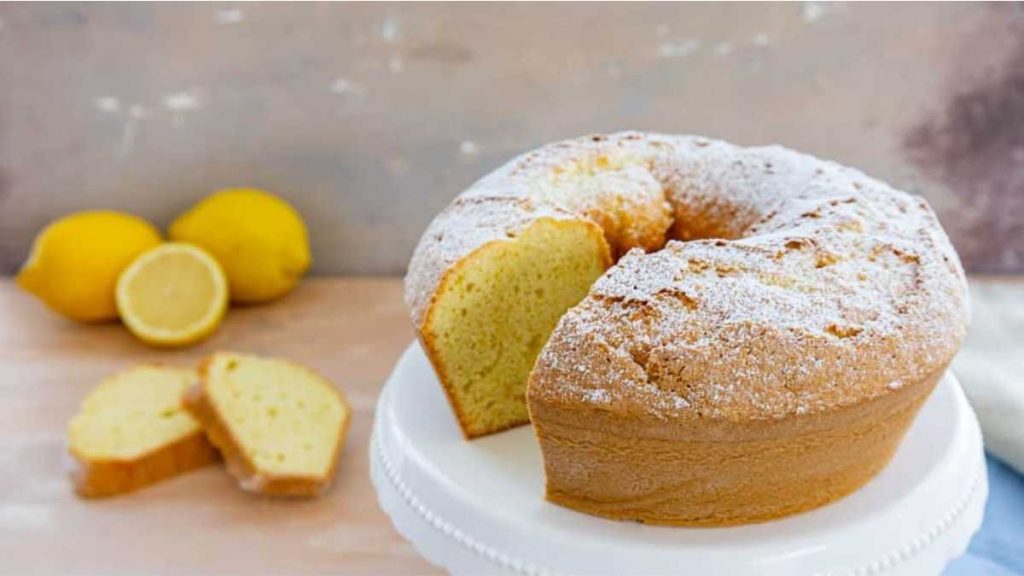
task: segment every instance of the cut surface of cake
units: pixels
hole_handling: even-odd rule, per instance
[[[308,368],[288,361],[236,353],[217,353],[205,360],[200,367],[201,382],[189,391],[185,399],[186,407],[201,423],[211,442],[221,450],[229,469],[243,489],[263,494],[287,496],[312,496],[320,493],[329,486],[334,476],[350,418],[350,408],[340,392],[329,382]]]
[[[538,354],[560,317],[585,296],[589,288],[619,255],[635,248],[654,250],[663,246],[671,221],[671,209],[657,180],[646,170],[646,160],[634,150],[606,148],[599,154],[572,154],[569,147],[558,157],[524,156],[490,174],[461,195],[433,221],[415,250],[406,279],[406,298],[419,339],[431,361],[466,437],[473,438],[529,423],[525,399],[526,380]]]
[[[568,308],[576,304],[610,263],[607,246],[598,228],[590,224],[553,219],[539,219],[516,236],[484,245],[447,275],[436,297],[436,304],[423,322],[423,339],[428,353],[444,377],[445,390],[466,436],[474,437],[529,423],[525,400],[525,382],[536,357],[558,320]]]
[[[120,373],[106,379],[85,398],[79,411],[68,425],[68,446],[76,466],[73,476],[76,492],[85,497],[108,496],[133,491],[161,480],[214,462],[217,458],[216,450],[207,442],[198,422],[182,406],[181,399],[184,392],[199,379],[195,370],[156,366],[141,366]]]

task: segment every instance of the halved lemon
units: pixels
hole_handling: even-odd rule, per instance
[[[220,265],[210,254],[195,245],[175,242],[163,244],[138,256],[119,276],[116,289],[116,302],[120,317],[129,330],[141,340],[151,345],[173,347],[194,344],[208,337],[218,328],[227,308],[229,291],[225,275]]]

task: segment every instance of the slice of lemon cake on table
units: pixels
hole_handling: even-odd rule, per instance
[[[243,489],[261,494],[288,496],[310,496],[319,494],[329,486],[334,476],[350,418],[350,407],[332,384],[308,368],[287,361],[244,354],[221,352],[207,358],[200,366],[201,381],[188,392],[185,399],[186,407],[202,424],[211,442],[221,449],[229,470],[238,480]]]
[[[120,373],[106,379],[86,397],[78,413],[68,426],[68,446],[76,466],[73,475],[76,492],[85,497],[108,496],[132,491],[178,474],[209,464],[217,459],[217,452],[207,441],[198,422],[181,405],[182,393],[198,380],[195,370],[155,366],[141,366]]]

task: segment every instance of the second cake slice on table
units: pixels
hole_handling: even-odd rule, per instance
[[[204,436],[199,424],[191,415],[181,409],[181,394],[196,381],[197,376],[194,370],[152,365],[143,365],[121,372],[106,379],[86,396],[79,411],[68,425],[68,447],[74,462],[73,477],[76,492],[83,497],[104,497],[130,492],[182,473],[205,466],[217,460],[217,453]]]
[[[238,480],[243,489],[268,495],[309,496],[321,493],[333,479],[350,418],[350,407],[333,385],[308,368],[287,361],[233,353],[216,353],[200,366],[201,382],[191,389],[185,399],[185,406],[202,425],[212,443],[221,450],[229,470]]]

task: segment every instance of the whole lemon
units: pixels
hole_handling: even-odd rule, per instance
[[[114,211],[85,211],[72,214],[50,223],[36,237],[29,257],[17,276],[18,285],[39,298],[50,308],[70,318],[85,322],[95,322],[116,319],[118,315],[115,300],[115,289],[118,276],[137,255],[161,243],[160,233],[153,225],[133,215]]]
[[[298,212],[287,202],[268,192],[256,189],[237,188],[220,190],[205,198],[175,220],[170,226],[169,235],[173,240],[193,243],[205,249],[217,259],[225,271],[232,301],[238,303],[258,303],[278,298],[292,289],[311,264],[311,258],[306,225]]]

